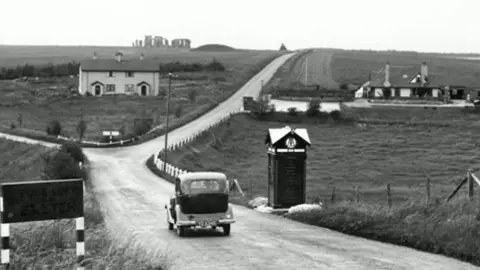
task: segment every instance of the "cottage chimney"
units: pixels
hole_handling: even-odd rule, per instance
[[[428,77],[428,67],[426,61],[423,61],[421,67],[421,85],[423,86],[427,83]]]
[[[141,53],[140,58],[140,60],[144,60],[144,55],[145,54]]]
[[[95,60],[98,58],[97,55],[97,54],[98,53],[94,52],[92,59]]]
[[[115,54],[115,59],[117,62],[121,62],[123,57],[123,53],[119,51],[118,50]]]
[[[388,60],[385,65],[385,76],[384,85],[385,87],[389,87],[391,86],[390,79],[390,64]]]

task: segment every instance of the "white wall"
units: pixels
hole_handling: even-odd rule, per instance
[[[108,71],[100,72],[80,71],[79,78],[79,93],[84,95],[87,91],[94,92],[94,88],[90,85],[97,80],[105,85],[110,84],[115,84],[115,93],[120,94],[125,94],[125,84],[134,84],[134,92],[140,94],[140,88],[136,85],[143,81],[147,82],[151,88],[148,95],[157,95],[159,88],[159,72],[134,72],[134,77],[126,77],[126,72],[113,72],[114,77],[108,77]],[[107,93],[105,88],[103,94],[114,94],[112,93]]]

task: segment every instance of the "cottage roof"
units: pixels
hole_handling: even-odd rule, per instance
[[[309,145],[311,145],[310,139],[307,130],[303,128],[299,128],[293,129],[291,127],[287,126],[283,128],[277,128],[269,129],[265,143],[269,143],[273,145],[274,144],[283,138],[290,133],[293,132],[306,142]]]
[[[443,87],[447,85],[452,86],[473,86],[480,85],[480,80],[469,74],[464,75],[457,73],[450,73],[443,75],[436,75],[434,67],[428,69],[434,70],[433,74],[429,71],[427,78],[427,87]],[[420,77],[420,65],[408,66],[396,66],[390,65],[390,72],[389,81],[392,87],[421,87],[420,80],[414,80],[417,76]],[[375,75],[367,86],[374,87],[384,87],[385,75],[385,68],[384,68]]]
[[[115,71],[150,72],[158,72],[160,62],[152,60],[146,60],[132,59],[126,60],[116,61],[116,59],[88,59],[80,62],[80,66],[83,71]]]

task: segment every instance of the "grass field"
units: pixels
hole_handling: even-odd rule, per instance
[[[11,250],[10,269],[73,269],[76,260],[75,249],[75,222],[71,220],[59,220],[55,221],[48,221],[10,224],[10,240]],[[108,232],[103,222],[103,218],[89,182],[85,183],[87,188],[85,195],[85,231],[86,269],[140,269],[149,270],[162,269],[158,266],[153,267],[138,261],[132,256],[127,245],[119,245],[110,240],[109,234],[114,232]],[[40,180],[44,165],[43,155],[56,151],[48,148],[0,139],[0,150],[4,153],[0,158],[0,178],[2,183]]]
[[[78,83],[76,78],[45,80],[41,82],[0,82],[0,126],[8,130],[13,125],[20,127],[17,114],[22,113],[22,124],[20,128],[37,131],[43,133],[51,120],[59,120],[63,127],[63,136],[77,137],[76,128],[82,114],[87,123],[86,139],[98,139],[103,130],[117,130],[124,126],[125,134],[132,133],[134,119],[142,117],[153,118],[155,124],[159,125],[164,122],[166,107],[166,100],[161,97],[142,97],[128,96],[106,97],[83,97],[75,95],[68,90],[72,87],[76,87]],[[214,58],[226,66],[226,72],[211,72],[176,74],[190,79],[174,81],[172,87],[171,112],[174,122],[183,123],[194,116],[199,115],[230,96],[254,75],[281,53],[272,51],[241,51],[217,53],[213,52],[195,52],[176,50],[159,49],[145,51],[146,57],[151,57],[167,61],[194,62],[208,62]],[[111,57],[117,48],[101,47],[60,47],[54,51],[55,47],[0,47],[0,62],[17,64],[25,62],[38,64],[42,61],[67,61],[89,57],[96,50],[100,57]],[[138,48],[126,48],[126,59],[131,54],[137,53]],[[189,98],[190,91],[196,91],[196,99],[192,102]],[[169,84],[165,78],[165,85]]]
[[[391,65],[408,67],[415,66],[420,70],[420,65],[421,61],[426,60],[429,68],[429,74],[448,79],[451,85],[464,85],[472,87],[480,87],[480,67],[475,58],[467,59],[461,56],[446,54],[445,55],[410,52],[382,51],[352,51],[332,49],[316,49],[305,54],[299,54],[291,58],[266,86],[267,91],[271,88],[289,88],[302,90],[305,84],[305,76],[309,86],[318,84],[321,88],[332,89],[339,89],[341,84],[349,84],[352,89],[364,83],[368,80],[370,71],[374,75],[385,67],[385,61],[390,61]],[[309,63],[305,64],[306,58]]]
[[[476,203],[468,204],[461,200],[445,205],[434,204],[436,200],[443,202],[469,168],[480,168],[477,161],[479,156],[476,135],[478,131],[455,127],[415,126],[391,126],[387,128],[380,126],[359,127],[355,125],[337,124],[312,125],[308,124],[298,124],[293,126],[307,128],[313,145],[308,151],[307,166],[307,196],[309,201],[320,200],[329,206],[322,211],[292,215],[294,219],[348,233],[440,253],[478,263],[478,258],[472,258],[480,249],[476,228],[479,224],[478,214],[480,209]],[[251,197],[266,196],[267,186],[267,152],[263,142],[268,128],[283,127],[286,123],[259,121],[243,114],[232,118],[225,124],[214,129],[188,146],[169,155],[169,160],[174,166],[193,171],[211,170],[224,172],[230,177],[236,176],[242,188]],[[393,210],[388,210],[385,185],[391,183],[392,190]],[[427,177],[431,179],[432,204],[425,205]],[[359,203],[354,203],[356,185],[359,189]],[[335,198],[332,203],[332,189],[335,188]],[[467,194],[465,189],[459,193]]]

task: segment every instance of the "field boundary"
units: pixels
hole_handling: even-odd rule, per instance
[[[117,148],[131,146],[152,140],[165,134],[163,124],[154,127],[144,135],[140,136],[135,136],[128,139],[110,143],[111,142],[105,143],[85,140],[81,141],[74,139],[61,136],[56,136],[48,135],[36,130],[20,129],[15,129],[1,128],[0,132],[12,135],[25,137],[31,139],[48,142],[60,144],[68,142],[76,142],[83,148]],[[231,97],[261,71],[274,61],[288,53],[279,53],[279,55],[269,57],[261,61],[250,69],[250,76],[240,82],[235,83],[231,88],[237,88],[237,90],[232,92],[220,100],[215,104],[210,104],[205,111],[198,112],[198,113],[175,124],[171,125],[170,130],[175,130],[197,119],[213,110],[220,104],[227,100]]]

